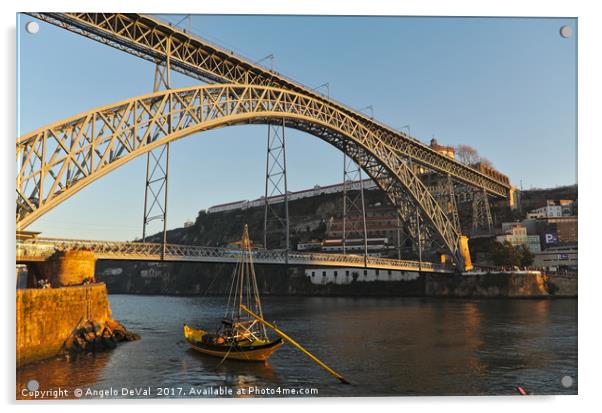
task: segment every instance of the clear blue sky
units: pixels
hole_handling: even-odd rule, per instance
[[[315,86],[329,81],[331,96],[355,108],[373,105],[375,117],[394,127],[410,124],[412,134],[426,143],[433,135],[445,145],[467,144],[475,147],[516,185],[524,188],[563,185],[576,183],[576,44],[577,22],[573,19],[376,17],[218,16],[197,15],[192,18],[193,30],[203,37],[255,60],[274,53],[274,69],[305,84]],[[23,15],[18,23],[20,66],[19,135],[49,123],[103,105],[152,91],[154,66],[148,62],[42,22],[36,35],[25,33],[24,24],[33,19]],[[193,135],[172,145],[168,228],[175,228],[196,217],[198,210],[218,203],[256,198],[264,193],[266,126],[238,126]],[[145,171],[144,155],[102,178],[27,227],[48,236],[121,240],[133,239],[141,234]],[[339,182],[342,177],[342,154],[310,135],[290,130],[288,136],[289,190]],[[193,85],[199,82],[174,73],[173,88]],[[560,26],[571,25],[574,37],[566,39],[559,35]],[[160,16],[175,23],[183,16]],[[160,222],[150,229],[159,231]]]

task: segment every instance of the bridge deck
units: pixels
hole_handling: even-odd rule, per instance
[[[40,262],[45,260],[57,251],[76,250],[87,250],[92,251],[97,259],[106,260],[146,261],[234,263],[238,261],[241,252],[231,248],[167,244],[164,249],[162,244],[154,243],[124,242],[81,240],[72,240],[48,238],[38,238],[17,243],[16,259],[17,263],[32,262]],[[335,254],[316,252],[294,252],[283,250],[274,250],[254,249],[252,253],[254,262],[258,264],[295,265],[364,268],[409,271],[438,272],[454,272],[453,267],[434,263],[345,254]]]

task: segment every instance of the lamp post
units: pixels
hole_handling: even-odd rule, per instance
[[[407,124],[402,126],[401,125],[400,130],[407,129],[408,131],[408,136],[412,137],[411,136],[411,133],[410,124]]]
[[[371,119],[375,118],[374,117],[374,110],[373,105],[370,105],[363,107],[357,110],[361,112],[363,111],[368,110],[369,110],[371,114]]]
[[[259,64],[264,61],[269,59],[270,61],[270,70],[273,70],[273,64],[274,56],[272,53],[254,62],[255,64]]]
[[[175,24],[176,27],[178,27],[183,21],[188,20],[188,30],[191,34],[192,32],[192,15],[190,14],[186,14],[185,16],[176,23]]]
[[[330,92],[330,87],[329,82],[325,82],[327,83],[324,83],[309,90],[314,91],[316,91],[321,88],[326,88],[327,92],[327,97],[329,100]]]

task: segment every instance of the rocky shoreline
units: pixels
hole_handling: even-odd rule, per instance
[[[68,356],[73,356],[79,354],[88,354],[111,350],[117,347],[118,343],[122,342],[139,340],[141,336],[126,329],[122,324],[117,321],[112,319],[107,319],[103,324],[90,320],[84,320],[76,327],[71,335],[65,342],[62,353]]]

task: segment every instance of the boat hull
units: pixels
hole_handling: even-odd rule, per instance
[[[193,329],[186,325],[184,327],[184,336],[193,349],[199,352],[210,356],[236,360],[258,362],[265,362],[270,356],[273,353],[284,344],[284,340],[280,338],[273,341],[258,345],[246,344],[248,345],[231,345],[227,344],[219,345],[212,345],[201,342],[202,337],[207,331]]]

